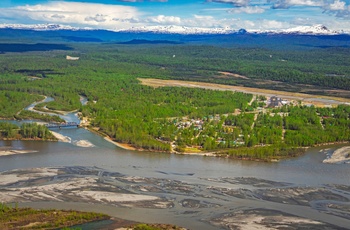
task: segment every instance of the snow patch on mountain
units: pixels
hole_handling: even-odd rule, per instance
[[[303,34],[307,34],[324,35],[332,35],[339,34],[340,32],[329,30],[326,26],[322,25],[317,25],[313,26],[300,26],[293,28],[287,29],[282,31],[282,33],[290,33]]]
[[[164,33],[189,34],[227,34],[237,32],[228,28],[204,28],[196,27],[176,26],[172,25],[170,26],[157,26],[133,27],[129,29],[117,30],[115,31],[118,32],[149,32],[160,33]]]

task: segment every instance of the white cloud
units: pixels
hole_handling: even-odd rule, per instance
[[[101,22],[105,22],[107,20],[108,16],[108,15],[97,14],[94,16],[90,16],[85,18],[85,21],[90,21]]]
[[[211,2],[220,3],[231,4],[235,6],[245,6],[249,5],[250,1],[251,0],[208,0],[205,2]]]
[[[294,6],[316,6],[320,7],[324,5],[324,1],[322,0],[275,0],[269,0],[270,3],[274,3],[273,8],[278,9],[283,8],[281,9],[286,9],[291,7]]]
[[[327,13],[343,19],[350,19],[350,6],[345,4],[347,3],[346,2],[339,0],[334,0],[334,1],[324,5],[323,8],[325,11]]]
[[[181,24],[181,19],[182,18],[173,16],[157,15],[159,16],[149,17],[144,20],[144,22],[151,23],[166,25],[177,25]]]
[[[266,0],[270,3],[273,3],[272,9],[287,9],[294,6],[315,7],[316,7],[323,10],[323,13],[327,13],[343,19],[350,19],[350,6],[346,4],[348,3],[346,1],[338,0]]]
[[[342,1],[338,0],[334,1],[333,3],[329,4],[327,8],[330,10],[345,10],[346,8],[346,3]]]
[[[146,19],[132,19],[128,21],[131,22],[138,23],[134,26],[141,25],[146,25],[153,28],[160,25],[163,26],[178,26],[200,28],[217,28],[237,30],[243,28],[254,31],[259,30],[277,30],[289,28],[290,24],[286,22],[283,22],[275,20],[269,20],[263,19],[254,21],[250,20],[243,20],[239,18],[223,18],[219,19],[209,15],[194,15],[188,18],[184,18],[169,16],[159,15],[159,16],[144,18]]]
[[[54,23],[93,27],[97,26],[109,29],[120,28],[126,26],[121,23],[122,20],[131,19],[131,18],[140,16],[141,14],[135,7],[115,5],[112,5],[89,3],[55,1],[46,4],[28,5],[9,8],[4,8],[0,10],[0,16],[7,17],[13,17],[17,19],[27,19],[33,22],[42,23]],[[119,21],[114,19],[119,19]]]
[[[227,11],[230,13],[237,14],[243,13],[250,14],[260,14],[265,12],[265,9],[262,8],[257,6],[246,6],[248,7],[243,7],[233,8]]]

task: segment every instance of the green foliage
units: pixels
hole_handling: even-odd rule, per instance
[[[30,120],[28,119],[35,120],[39,120],[47,122],[65,122],[65,120],[56,115],[53,116],[45,114],[42,114],[27,110],[22,110],[20,113],[15,115],[14,117],[18,120]]]
[[[69,229],[81,229],[79,228],[69,228],[69,226],[72,226],[98,220],[104,220],[110,218],[106,215],[98,213],[86,212],[72,211],[50,210],[37,210],[30,208],[18,208],[17,203],[14,206],[0,203],[0,228],[3,229]]]
[[[135,226],[134,225],[133,230],[161,230],[161,228],[155,227],[150,226],[146,224],[139,224]]]
[[[15,138],[15,137],[18,132],[19,128],[17,125],[11,123],[5,122],[0,122],[0,138]]]
[[[52,140],[56,140],[56,139],[45,125],[39,125],[35,123],[23,123],[20,128],[17,125],[6,122],[0,122],[0,138],[19,139],[31,139]]]
[[[42,99],[42,96],[29,94],[21,92],[11,91],[5,91],[1,90],[0,93],[0,109],[1,113],[0,116],[4,118],[13,118],[13,116],[24,108],[30,105],[32,102],[37,101]]]
[[[82,228],[76,227],[63,227],[65,228],[61,228],[61,230],[82,230]]]
[[[256,141],[252,143],[259,144],[273,144],[280,143],[281,141],[283,125],[283,121],[281,116],[277,114],[272,114],[266,113],[268,114],[259,114],[255,123],[254,129],[252,131],[251,137],[255,136]]]
[[[278,144],[278,145],[265,146],[261,147],[255,147],[251,148],[243,147],[229,150],[218,153],[220,155],[227,155],[233,158],[248,160],[256,160],[269,161],[298,156],[304,153],[306,149],[292,147],[282,144],[283,145]]]
[[[284,107],[269,114],[260,114],[254,122],[254,113],[247,112],[261,105],[266,98],[259,97],[249,106],[252,96],[248,94],[190,88],[172,87],[154,88],[141,85],[137,78],[146,77],[200,81],[260,87],[274,87],[273,85],[257,84],[262,80],[277,80],[290,85],[305,84],[350,90],[350,76],[348,48],[317,49],[305,51],[293,51],[269,50],[253,48],[230,48],[207,46],[170,45],[166,46],[126,46],[111,44],[98,44],[92,45],[72,44],[81,57],[78,62],[67,61],[61,51],[0,55],[0,117],[10,118],[14,116],[18,119],[31,118],[45,120],[58,120],[58,118],[35,115],[27,111],[18,112],[34,101],[39,101],[43,95],[53,97],[55,101],[36,105],[40,110],[45,106],[49,109],[66,111],[77,110],[92,120],[90,124],[117,141],[131,144],[139,148],[160,151],[170,151],[172,142],[176,144],[178,151],[184,151],[187,146],[196,146],[204,150],[217,150],[240,146],[275,145],[285,143],[291,146],[308,146],[326,142],[349,140],[349,106],[340,106],[334,109],[325,109]],[[24,127],[20,134],[31,137],[50,138],[36,127]],[[192,124],[187,127],[179,128],[180,121],[184,116],[188,120],[204,120],[200,127]],[[13,138],[18,134],[11,127],[3,127],[1,135]],[[247,76],[249,80],[230,76],[220,76],[219,71],[226,71]],[[83,107],[79,100],[79,95],[87,96],[89,103]],[[232,114],[236,109],[246,112],[236,116]],[[282,111],[286,116],[275,115]]]
[[[290,107],[290,111],[289,116],[284,118],[284,125],[286,129],[285,138],[285,143],[294,146],[311,146],[322,143],[345,141],[350,141],[350,123],[349,116],[350,106],[341,105],[336,108],[329,108],[317,109],[313,107]],[[316,114],[319,110],[320,115]],[[319,116],[321,115],[329,115],[327,116]]]
[[[45,140],[54,139],[56,139],[55,138],[46,126],[42,125],[39,125],[35,123],[23,123],[20,128],[19,134],[20,133],[22,137],[22,138],[26,138],[35,139],[37,138]]]
[[[226,84],[234,84],[241,83],[247,86],[264,87],[264,85],[255,84],[252,80],[244,81],[234,78],[219,78],[217,72],[222,71],[232,72],[246,76],[250,78],[264,80],[272,80],[295,84],[295,83],[312,85],[350,90],[350,71],[348,67],[350,60],[348,54],[350,48],[334,48],[306,50],[272,50],[253,48],[228,48],[212,46],[181,46],[154,47],[150,48],[144,47],[133,50],[138,55],[130,55],[129,50],[120,48],[118,54],[114,57],[119,61],[132,63],[153,65],[165,68],[160,76],[176,79],[185,80],[191,80],[211,82]],[[292,87],[284,87],[288,92]],[[176,58],[172,58],[173,54],[176,54]],[[274,87],[272,84],[267,87]]]

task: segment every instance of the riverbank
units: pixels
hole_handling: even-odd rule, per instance
[[[58,133],[50,130],[50,131],[58,140],[59,141],[69,143],[71,142],[71,138],[68,137]]]
[[[29,111],[37,112],[38,113],[53,114],[62,115],[66,115],[71,113],[75,113],[79,111],[77,110],[68,111],[58,110],[52,110],[48,109],[45,107],[41,108],[43,109],[33,108],[28,108]]]
[[[128,144],[120,143],[112,140],[110,137],[107,136],[103,138],[105,139],[105,140],[121,148],[126,150],[137,151],[142,151],[138,149],[137,149],[132,146]]]
[[[173,152],[174,154],[183,155],[190,155],[199,156],[203,156],[207,157],[205,156],[213,157],[220,156],[216,153],[218,152]]]
[[[136,151],[140,151],[140,150],[132,146],[133,145],[117,142],[113,140],[106,134],[102,132],[100,132],[98,127],[92,127],[86,126],[84,128],[100,136],[101,136],[107,141],[111,143],[120,148],[127,150]]]
[[[302,147],[294,147],[290,146],[289,148],[285,149],[284,148],[280,149],[276,147],[272,152],[278,155],[272,156],[269,153],[267,157],[262,156],[263,154],[259,150],[266,152],[264,149],[268,146],[255,146],[257,147],[234,148],[215,151],[206,152],[202,151],[194,152],[178,152],[174,151],[170,152],[178,155],[187,155],[207,157],[218,157],[227,158],[245,161],[268,162],[279,162],[280,160],[293,158],[298,157],[304,154],[307,149],[314,146]],[[113,140],[106,134],[100,131],[98,127],[85,127],[86,129],[103,137],[107,141],[123,149],[133,151],[143,151],[158,152],[156,151],[148,150],[136,148],[130,144],[121,143]],[[340,142],[322,143],[315,146],[325,146],[328,145],[350,143],[342,141]],[[257,150],[257,152],[253,152]]]
[[[1,211],[0,216],[0,228],[3,229],[59,229],[77,225],[91,222],[112,219],[107,215],[98,213],[88,212],[84,212],[69,210],[70,211],[52,209],[48,210],[38,210],[30,208],[19,208],[18,204],[11,206],[13,205],[0,204]]]

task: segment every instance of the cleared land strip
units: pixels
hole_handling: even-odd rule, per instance
[[[301,93],[297,93],[281,91],[265,89],[245,87],[239,86],[226,85],[210,83],[200,82],[185,81],[175,80],[166,80],[146,78],[137,78],[144,85],[155,87],[162,87],[169,86],[184,87],[199,88],[215,90],[222,90],[242,92],[247,93],[254,94],[263,95],[267,97],[275,96],[283,98],[283,99],[301,101],[305,104],[312,104],[316,106],[334,105],[345,104],[345,103],[350,104],[350,99],[319,95],[313,95]]]

